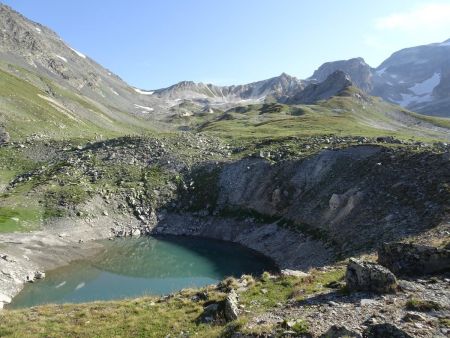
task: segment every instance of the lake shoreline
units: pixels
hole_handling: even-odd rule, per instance
[[[25,233],[0,234],[0,241],[3,245],[0,252],[7,259],[1,259],[0,290],[0,308],[9,303],[23,288],[28,279],[38,272],[45,272],[66,265],[75,260],[95,255],[102,247],[96,240],[112,238],[113,234],[113,224],[122,224],[129,229],[138,228],[143,225],[134,218],[123,215],[111,215],[99,213],[97,217],[88,219],[72,218],[59,220],[47,226],[43,230]],[[158,236],[165,235],[201,237],[236,243],[253,250],[272,260],[279,269],[306,270],[310,268],[324,266],[332,263],[333,253],[321,243],[305,236],[280,227],[275,224],[259,224],[235,219],[211,217],[200,217],[189,214],[167,214],[151,227],[150,235]]]

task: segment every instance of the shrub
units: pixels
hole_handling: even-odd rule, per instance
[[[428,300],[424,300],[413,298],[409,299],[406,304],[407,309],[415,311],[423,311],[423,312],[435,310],[439,310],[443,307],[440,304],[434,301]]]

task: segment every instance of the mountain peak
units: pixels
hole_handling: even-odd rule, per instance
[[[352,81],[360,88],[364,91],[369,92],[372,88],[372,71],[371,67],[367,64],[363,58],[359,57],[345,60],[341,60],[332,62],[325,63],[318,68],[309,79],[314,80],[321,82],[325,81],[328,77],[330,75],[337,71],[342,71],[348,75]]]
[[[314,103],[320,100],[324,100],[328,99],[333,96],[339,95],[341,93],[346,89],[353,85],[349,75],[344,72],[340,70],[336,70],[327,76],[325,80],[319,83],[313,83],[309,85],[302,91],[292,97],[288,99],[288,103],[296,103],[309,104]]]
[[[289,79],[294,77],[284,72],[282,72],[279,77],[282,78],[289,78]]]

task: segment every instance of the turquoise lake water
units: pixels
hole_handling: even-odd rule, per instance
[[[164,295],[184,288],[204,286],[215,283],[229,276],[239,277],[243,274],[260,275],[263,271],[276,269],[273,263],[263,256],[236,244],[208,239],[184,237],[147,237],[136,239],[119,239],[112,241],[103,241],[104,251],[89,259],[74,262],[67,266],[47,272],[45,279],[26,285],[23,291],[14,298],[8,308],[20,308],[49,303],[72,303],[129,298],[147,295]]]

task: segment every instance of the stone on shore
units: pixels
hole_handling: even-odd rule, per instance
[[[224,313],[226,321],[232,321],[237,319],[239,314],[238,305],[238,297],[235,291],[231,289],[231,291],[228,295],[225,301]]]
[[[366,262],[351,258],[346,270],[346,284],[350,291],[367,291],[379,293],[388,293],[395,292],[398,286],[396,278],[394,274],[386,268],[375,263],[370,262]]]

